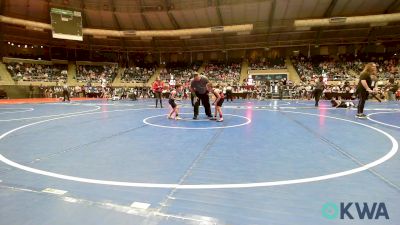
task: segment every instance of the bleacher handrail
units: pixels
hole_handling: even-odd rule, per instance
[[[99,66],[110,65],[114,66],[118,66],[118,63],[114,62],[100,62],[84,61],[76,61],[76,65],[80,65],[84,66],[86,65]]]
[[[3,63],[18,63],[23,62],[21,63],[39,64],[46,65],[63,64],[68,64],[68,60],[66,60],[52,59],[51,61],[47,60],[43,60],[27,59],[19,58],[7,57],[3,57],[2,59]]]
[[[254,75],[261,74],[275,74],[280,73],[278,74],[284,73],[288,73],[288,69],[274,69],[270,68],[272,69],[258,70],[256,70],[248,69],[248,74]]]

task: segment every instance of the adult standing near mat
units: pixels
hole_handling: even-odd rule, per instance
[[[399,86],[397,82],[395,81],[395,77],[392,73],[389,78],[387,84],[385,86],[386,91],[387,90],[388,95],[388,99],[389,101],[393,101],[395,100],[395,96],[397,89],[398,91]]]
[[[63,102],[66,101],[70,102],[68,101],[70,101],[70,96],[69,96],[70,94],[68,88],[69,90],[68,84],[67,86],[67,81],[64,81],[63,88]]]
[[[279,100],[283,100],[283,92],[285,88],[285,87],[282,81],[280,80],[277,84],[278,93],[279,97]]]
[[[205,114],[211,119],[212,117],[211,110],[207,88],[207,84],[209,81],[207,77],[196,72],[190,83],[190,89],[192,93],[195,93],[194,106],[194,114],[193,119],[196,120],[198,116],[199,112],[200,100],[205,109]]]
[[[33,98],[34,96],[34,88],[32,84],[32,82],[29,86],[29,98]]]
[[[153,82],[152,87],[153,92],[156,100],[156,109],[158,105],[158,101],[160,101],[160,107],[163,108],[162,105],[162,92],[164,87],[164,83],[160,80],[160,77],[156,77],[156,80]]]
[[[313,94],[314,92],[315,103],[315,107],[318,107],[320,98],[322,95],[323,91],[325,87],[324,81],[323,80],[323,76],[321,76],[317,79],[319,80],[316,80],[314,89]]]
[[[366,115],[363,113],[366,100],[367,100],[369,93],[373,94],[374,92],[372,86],[372,80],[371,76],[375,76],[377,72],[377,68],[375,63],[371,62],[366,64],[363,70],[360,75],[359,80],[359,82],[357,88],[357,92],[359,99],[358,108],[356,116],[358,118],[366,118]]]
[[[228,84],[228,86],[226,88],[226,98],[228,102],[230,99],[232,103],[233,100],[233,96],[232,89],[233,89],[231,85],[232,84]]]

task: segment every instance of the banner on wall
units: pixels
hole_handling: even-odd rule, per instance
[[[257,75],[252,75],[252,76],[255,81],[259,81],[276,80],[287,79],[288,75],[286,74],[259,74]]]

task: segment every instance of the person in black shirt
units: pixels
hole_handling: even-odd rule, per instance
[[[279,81],[277,85],[278,87],[279,100],[282,100],[283,98],[283,92],[285,87],[282,81]]]
[[[315,87],[313,92],[315,100],[315,107],[318,107],[320,98],[322,95],[323,91],[325,87],[325,85],[323,81],[323,77],[321,75],[316,82],[315,85]]]
[[[44,92],[45,89],[43,85],[41,84],[40,83],[39,89],[39,93],[40,97],[44,98],[45,97]]]
[[[377,71],[377,68],[375,63],[371,62],[366,64],[363,70],[360,75],[359,80],[359,81],[356,92],[358,94],[359,100],[357,113],[356,117],[359,118],[364,118],[367,116],[363,113],[364,109],[365,103],[368,97],[369,93],[374,94],[374,92],[372,86],[372,82],[371,75],[376,75]]]
[[[386,85],[385,86],[386,91],[387,90],[388,95],[388,99],[389,101],[393,101],[395,100],[395,96],[397,89],[398,91],[399,86],[395,79],[394,75],[391,75]]]
[[[233,101],[232,88],[232,87],[229,83],[228,86],[226,88],[226,95],[227,101],[231,100],[231,102]]]
[[[206,76],[195,73],[193,78],[190,83],[190,89],[193,94],[193,92],[195,93],[195,97],[193,101],[194,103],[194,114],[193,119],[195,119],[196,120],[199,113],[200,99],[205,109],[205,114],[209,117],[207,118],[212,118],[211,110],[207,88],[206,86],[209,81]]]
[[[70,102],[68,101],[70,101],[70,96],[69,98],[70,92],[69,94],[68,86],[65,80],[63,87],[63,102],[66,101]]]
[[[32,84],[30,84],[29,87],[29,98],[33,98],[34,89]]]

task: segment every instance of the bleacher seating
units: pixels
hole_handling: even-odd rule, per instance
[[[296,69],[302,81],[308,81],[313,80],[320,75],[325,74],[329,81],[355,80],[357,76],[363,69],[365,64],[369,62],[375,62],[377,66],[379,79],[387,79],[392,74],[399,78],[400,61],[397,57],[372,54],[367,55],[363,54],[356,56],[350,55],[340,55],[336,57],[324,56],[314,56],[310,58],[306,58],[305,56],[293,57],[292,62]]]
[[[67,72],[68,64],[57,64],[49,65],[37,63],[13,62],[9,62],[5,64],[7,69],[15,81],[41,82],[58,82],[67,80]]]
[[[191,78],[194,72],[197,72],[201,64],[201,62],[196,62],[189,65],[188,65],[184,63],[171,63],[166,66],[160,73],[160,79],[165,82],[169,82],[171,78],[172,75],[173,77],[177,83],[184,83],[188,82]]]
[[[101,82],[101,79],[104,77],[107,81],[109,83],[113,82],[118,72],[118,65],[114,64],[92,65],[88,65],[78,64],[77,62],[76,80],[79,82],[84,82],[82,83],[91,82]]]
[[[151,64],[146,64],[148,65],[134,66],[126,68],[125,68],[121,78],[121,82],[126,83],[133,83],[131,82],[138,83],[146,83],[152,77],[156,70],[156,69],[155,65]]]
[[[262,70],[281,69],[286,69],[287,67],[285,64],[284,58],[282,57],[277,57],[277,58],[270,59],[272,58],[258,58],[249,62],[251,71],[252,70]]]
[[[206,65],[204,73],[210,80],[214,82],[235,83],[239,81],[241,72],[241,63],[238,63],[235,62],[231,63],[227,63],[229,64],[221,63],[210,63]]]

